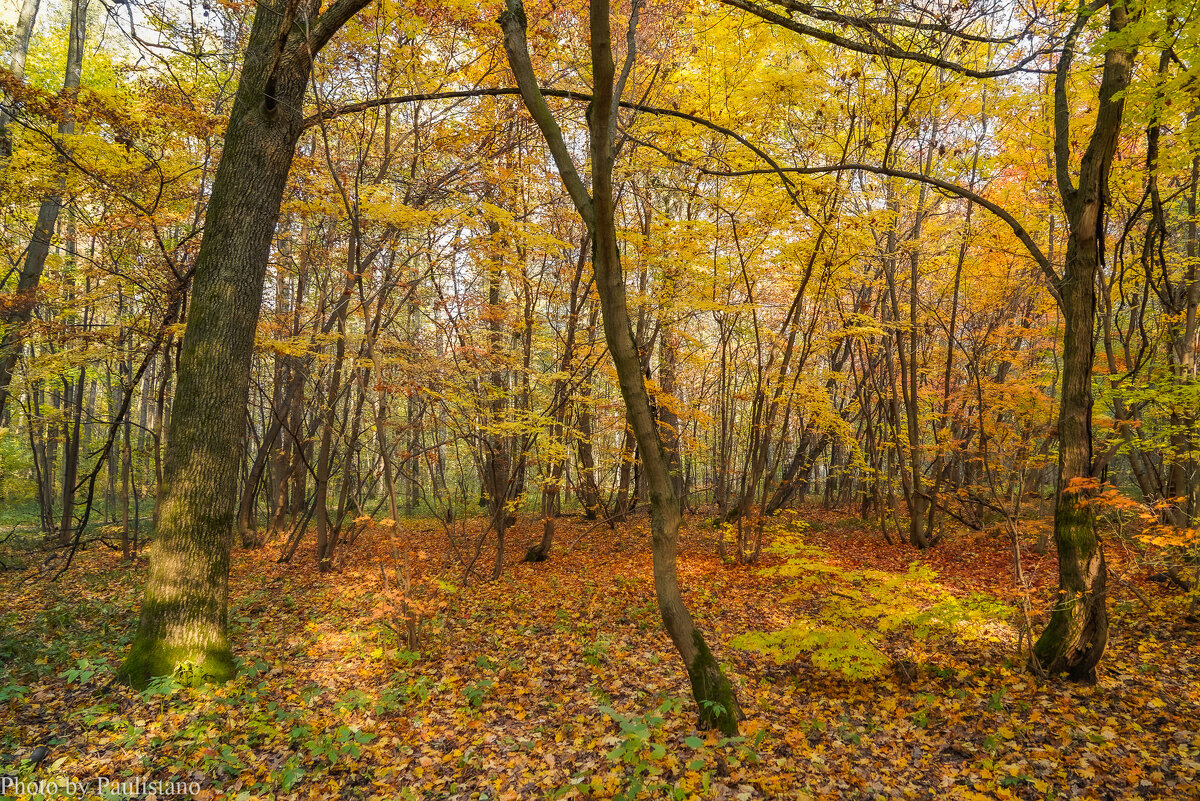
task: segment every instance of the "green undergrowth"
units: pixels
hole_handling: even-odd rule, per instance
[[[903,574],[867,569],[851,569],[832,564],[826,551],[803,543],[804,523],[792,523],[776,532],[770,552],[784,560],[782,564],[762,569],[764,575],[785,579],[791,590],[782,600],[792,611],[790,624],[774,631],[749,631],[730,642],[733,647],[762,654],[783,665],[807,654],[815,666],[857,680],[881,675],[892,665],[894,650],[913,640],[929,641],[944,637],[995,638],[1010,631],[1007,621],[1013,610],[996,599],[977,592],[961,598],[938,583],[936,570],[914,561]]]

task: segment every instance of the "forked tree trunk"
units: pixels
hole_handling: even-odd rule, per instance
[[[568,193],[592,235],[594,268],[607,344],[615,366],[629,424],[636,437],[641,454],[644,479],[650,503],[654,579],[659,610],[665,626],[686,667],[698,707],[701,727],[715,727],[727,734],[736,734],[743,715],[735,692],[692,619],[682,597],[677,576],[677,543],[681,515],[665,452],[651,408],[629,314],[617,242],[612,177],[616,109],[621,87],[614,87],[615,74],[610,37],[609,4],[604,0],[591,0],[590,23],[594,94],[589,116],[592,186],[590,195],[575,167],[560,129],[538,87],[526,44],[526,18],[521,0],[509,0],[499,20],[505,35],[505,49],[524,101],[543,134]],[[628,41],[632,52],[638,5],[634,4]]]
[[[552,398],[552,423],[550,427],[549,464],[543,485],[542,500],[543,532],[540,542],[526,550],[525,562],[542,562],[549,558],[555,534],[555,520],[561,511],[561,500],[567,460],[566,432],[570,414],[570,393],[575,382],[570,378],[575,366],[575,347],[580,315],[590,284],[582,285],[589,238],[584,235],[572,280],[563,352],[558,367],[559,377],[554,380]]]
[[[1057,181],[1069,225],[1064,270],[1055,288],[1063,319],[1064,334],[1059,429],[1059,499],[1056,507],[1054,534],[1059,560],[1059,590],[1050,621],[1034,647],[1035,668],[1054,674],[1065,673],[1072,679],[1091,681],[1107,642],[1106,565],[1089,498],[1092,476],[1092,398],[1091,376],[1094,352],[1094,322],[1096,307],[1096,277],[1103,248],[1104,222],[1109,172],[1116,147],[1123,110],[1123,95],[1131,76],[1134,54],[1132,47],[1111,46],[1105,55],[1096,123],[1081,161],[1078,186],[1073,185],[1069,175],[1070,141],[1067,81],[1076,37],[1087,18],[1082,12],[1066,43],[1057,68],[1055,91],[1055,138]],[[1116,35],[1126,26],[1127,16],[1123,0],[1116,0],[1109,7],[1109,30]]]
[[[206,217],[179,369],[158,519],[138,631],[119,675],[136,687],[180,669],[183,681],[225,680],[236,671],[228,637],[228,573],[234,537],[234,512],[253,344],[271,243],[295,146],[302,129],[304,97],[314,55],[368,0],[337,0],[318,18],[319,0],[265,1],[258,5]]]

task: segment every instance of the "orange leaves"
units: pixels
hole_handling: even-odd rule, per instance
[[[446,797],[687,799],[897,797],[989,798],[1100,797],[1187,798],[1200,778],[1200,699],[1192,628],[1161,603],[1132,612],[1121,586],[1113,586],[1114,636],[1099,684],[1085,688],[1035,681],[1000,643],[945,640],[904,651],[897,669],[869,681],[849,681],[800,661],[785,666],[720,645],[715,650],[738,684],[748,716],[738,740],[694,730],[695,712],[659,621],[641,517],[613,530],[562,517],[559,542],[574,544],[540,564],[509,563],[500,582],[453,587],[439,571],[452,550],[429,520],[366,520],[342,573],[320,577],[312,564],[277,565],[269,552],[236,552],[231,584],[233,634],[243,673],[227,686],[202,691],[162,684],[146,695],[109,685],[139,578],[105,551],[85,551],[83,573],[67,575],[61,588],[35,590],[0,572],[0,587],[9,599],[0,688],[0,752],[26,756],[40,743],[54,742],[51,757],[22,776],[199,781],[201,797],[416,799]],[[709,528],[691,519],[681,537],[681,571],[692,610],[717,644],[788,613],[784,580],[721,566]],[[808,509],[810,556],[903,578],[914,551],[884,545],[857,522],[816,508]],[[916,557],[938,569],[938,582],[963,593],[1004,589],[1009,543],[1001,537],[950,534],[945,545]],[[380,613],[404,602],[431,615],[423,658],[404,650]],[[409,591],[397,582],[389,539],[409,555]],[[1038,592],[1051,592],[1053,569],[1038,571]],[[880,646],[897,649],[901,640],[887,635]],[[866,585],[838,586],[846,596]]]

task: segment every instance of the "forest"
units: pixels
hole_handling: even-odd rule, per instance
[[[1200,7],[1195,0],[830,0],[482,0],[0,0],[0,589],[0,796],[20,798],[441,799],[1200,798]]]

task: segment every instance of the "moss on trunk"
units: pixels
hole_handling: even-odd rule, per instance
[[[136,644],[119,669],[117,677],[137,689],[144,689],[154,677],[174,676],[179,683],[194,686],[210,683],[221,683],[233,678],[236,673],[236,666],[228,642],[215,642],[205,647],[171,646],[161,640],[141,640]]]
[[[700,708],[699,725],[702,729],[717,729],[727,736],[737,735],[739,728],[739,722],[745,718],[734,690],[697,628],[693,633],[693,643],[697,652],[688,666],[688,672],[694,696]]]
[[[1107,643],[1108,623],[1106,604],[1106,571],[1102,549],[1095,531],[1094,518],[1090,509],[1076,493],[1062,493],[1055,516],[1055,536],[1059,559],[1059,590],[1056,603],[1047,627],[1034,646],[1034,655],[1040,668],[1050,674],[1064,674],[1076,681],[1096,681],[1096,667]]]

